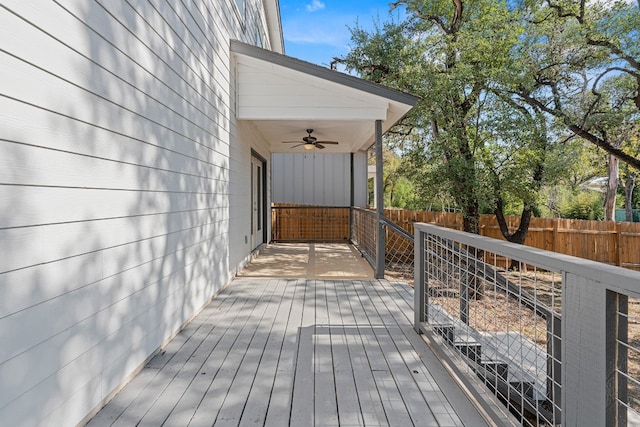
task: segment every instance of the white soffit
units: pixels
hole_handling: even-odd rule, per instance
[[[281,141],[297,141],[306,136],[305,129],[314,129],[313,135],[320,140],[340,141],[340,145],[327,145],[322,153],[341,152],[354,152],[366,149],[375,141],[375,120],[383,120],[383,133],[388,130],[410,110],[418,101],[417,97],[342,73],[236,41],[231,41],[231,51],[235,59],[236,119],[251,121],[270,144],[272,152],[302,152],[304,147],[292,147],[296,144],[282,144]]]

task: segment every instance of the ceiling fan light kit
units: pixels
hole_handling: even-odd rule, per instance
[[[314,129],[305,129],[308,135],[302,138],[302,142],[298,141],[282,141],[282,143],[296,143],[296,145],[291,148],[295,148],[297,147],[302,146],[307,150],[312,150],[313,148],[324,149],[325,147],[323,144],[337,145],[339,143],[336,141],[318,141],[316,137],[310,135]]]

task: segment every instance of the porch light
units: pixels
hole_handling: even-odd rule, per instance
[[[305,143],[304,145],[304,149],[308,150],[312,150],[314,148],[314,144],[312,143]]]

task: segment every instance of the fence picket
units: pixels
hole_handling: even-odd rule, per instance
[[[640,271],[640,223],[592,221],[552,218],[532,218],[525,245],[619,266]],[[335,208],[282,204],[274,204],[272,212],[272,241],[328,240],[344,240],[349,238],[349,208]],[[409,233],[414,234],[414,223],[419,222],[429,223],[452,229],[463,230],[462,215],[458,213],[423,211],[414,211],[398,209],[385,209],[384,215]],[[505,240],[500,231],[495,215],[482,215],[480,219],[480,235]],[[507,219],[511,232],[519,226],[519,217],[510,215]],[[305,212],[302,216],[301,209]]]

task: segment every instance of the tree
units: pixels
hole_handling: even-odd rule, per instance
[[[355,70],[363,77],[420,95],[423,101],[398,129],[406,134],[413,133],[419,146],[429,148],[423,155],[438,159],[432,172],[439,174],[439,178],[463,213],[464,231],[479,233],[480,195],[482,187],[478,171],[478,152],[483,142],[475,128],[478,109],[487,84],[505,64],[502,60],[509,57],[507,50],[518,34],[502,32],[510,18],[506,3],[487,0],[469,2],[462,0],[437,0],[428,2],[406,1],[392,3],[392,8],[406,6],[410,19],[402,23],[388,23],[370,33],[356,27],[352,31],[353,49],[341,60],[349,70]]]
[[[413,207],[413,202],[412,198],[413,190],[413,185],[406,175],[407,171],[404,164],[404,160],[386,144],[383,148],[383,183],[384,205],[397,208],[409,208]]]
[[[625,220],[629,222],[633,222],[633,209],[634,191],[637,184],[638,172],[631,168],[626,164],[622,164],[622,183],[624,191]],[[632,151],[636,156],[640,155],[640,126],[637,126],[637,135],[629,137],[628,142]]]
[[[520,3],[522,16],[531,23],[518,41],[513,53],[519,59],[512,71],[512,78],[503,89],[512,93],[521,100],[554,117],[575,135],[594,144],[637,170],[640,169],[640,157],[631,153],[621,141],[620,136],[626,133],[627,126],[640,121],[640,45],[637,40],[640,26],[640,2],[634,4],[627,1],[548,0],[542,1],[527,0]]]
[[[538,205],[543,184],[553,182],[559,171],[557,165],[553,165],[553,159],[548,157],[556,137],[548,131],[546,116],[533,108],[516,104],[513,99],[501,95],[490,97],[493,101],[483,119],[487,122],[486,129],[490,129],[492,135],[483,148],[483,169],[487,176],[485,181],[489,183],[493,206],[493,210],[503,237],[511,242],[523,244],[527,235],[532,216],[539,211]],[[505,215],[508,204],[520,206],[520,220],[518,228],[513,232],[509,230]]]

